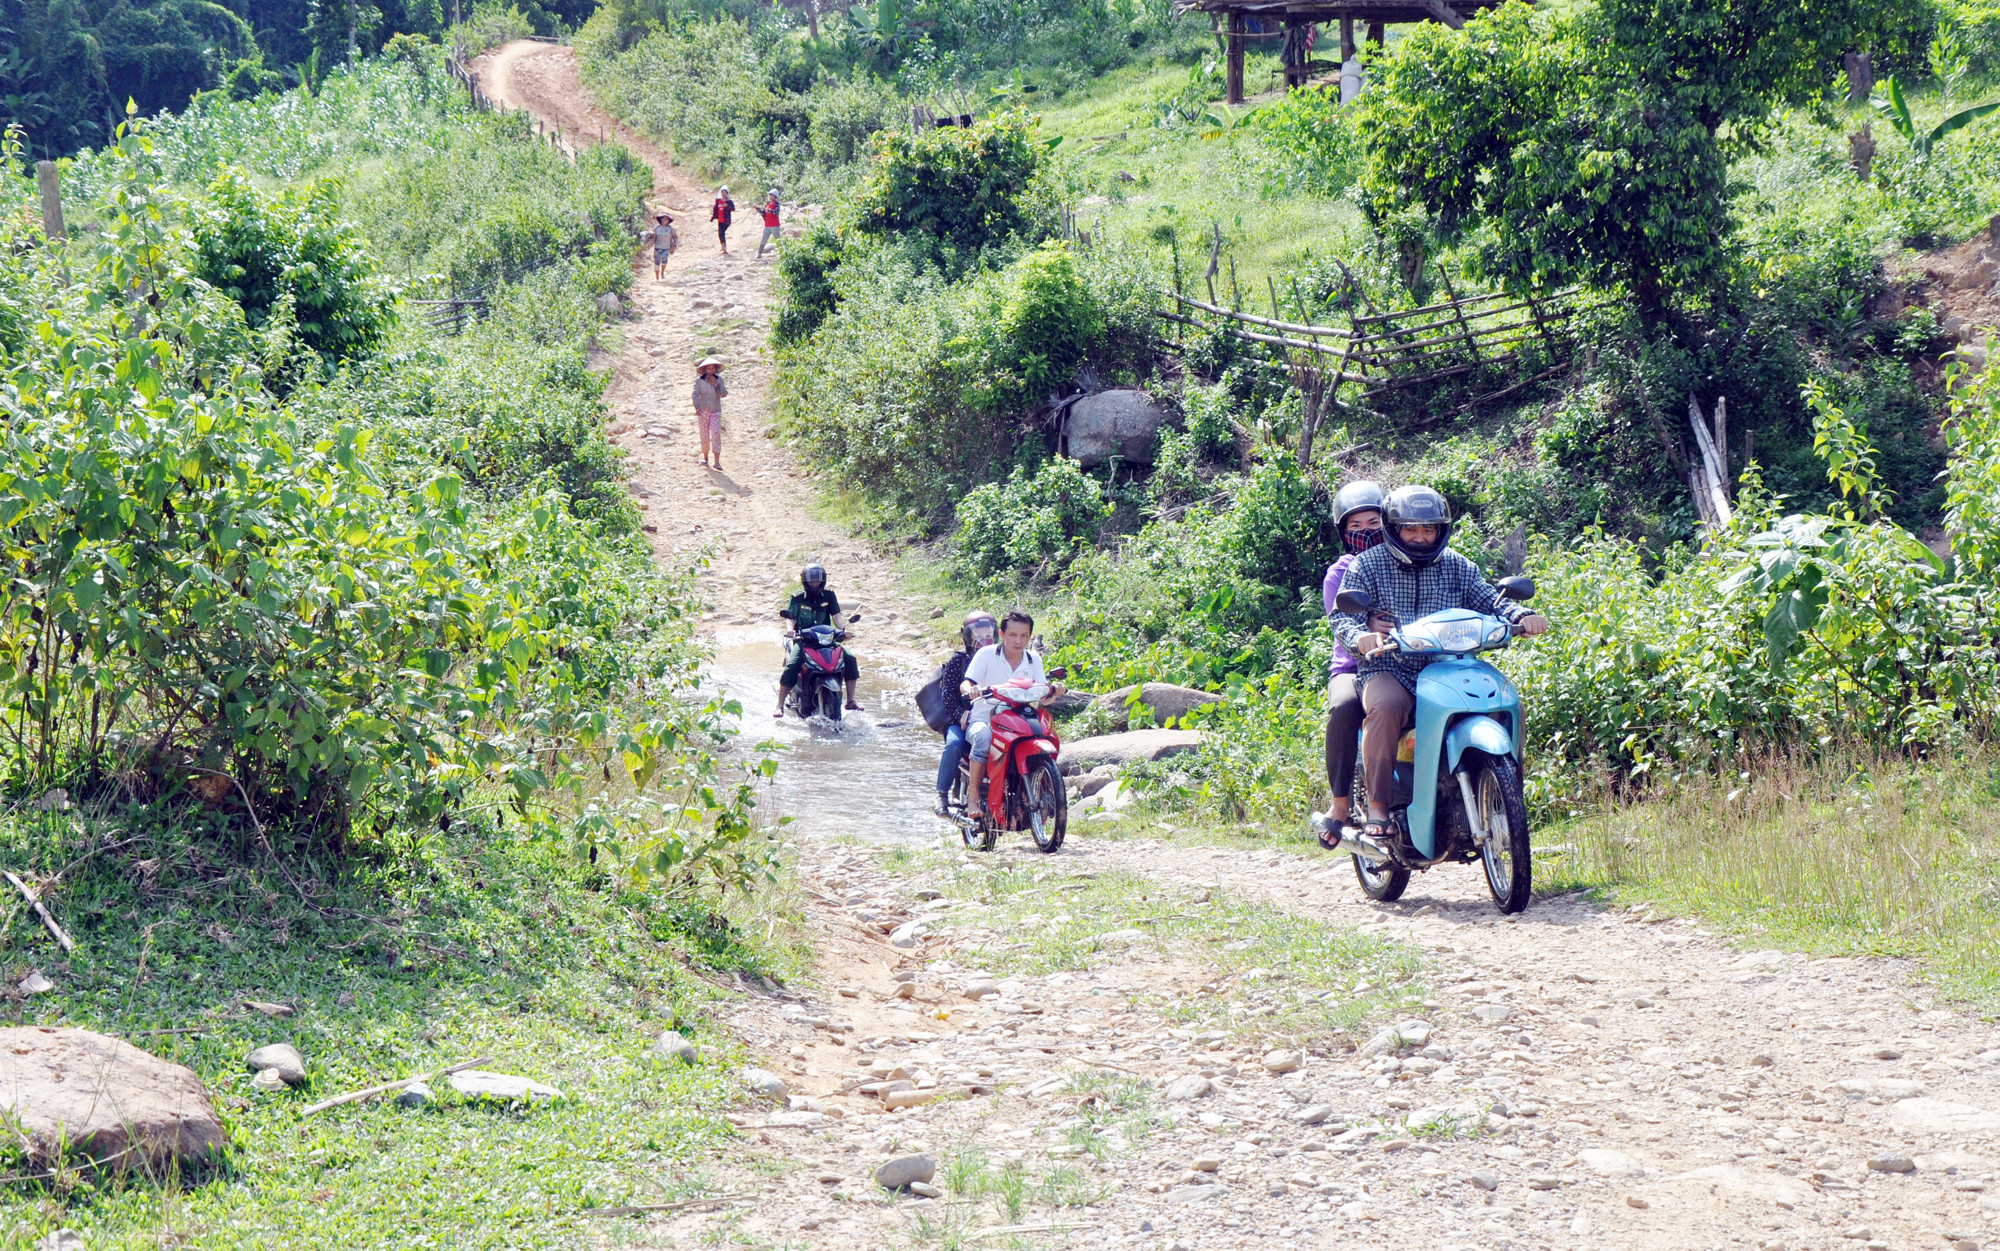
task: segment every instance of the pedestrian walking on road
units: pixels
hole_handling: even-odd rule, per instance
[[[721,471],[720,455],[722,428],[721,401],[729,392],[721,376],[722,362],[714,357],[707,357],[697,365],[697,376],[693,388],[693,400],[698,422],[702,464],[710,466],[712,453],[714,470]]]
[[[656,226],[647,232],[653,248],[653,259],[656,281],[663,280],[667,264],[678,244],[677,233],[672,224],[673,219],[669,214],[661,213],[656,216]]]
[[[761,208],[763,219],[763,229],[757,253],[759,260],[764,256],[767,247],[775,248],[775,244],[780,237],[779,192],[772,188]]]
[[[727,256],[727,233],[732,222],[735,204],[726,185],[720,188],[712,209],[711,220],[717,223],[719,241],[723,255]]]

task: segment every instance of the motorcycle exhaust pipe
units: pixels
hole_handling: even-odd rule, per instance
[[[1392,863],[1395,857],[1388,847],[1358,832],[1351,834],[1342,834],[1339,844],[1330,850],[1335,854],[1348,855],[1365,860],[1372,864]]]

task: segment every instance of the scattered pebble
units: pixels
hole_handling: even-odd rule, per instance
[[[668,1061],[677,1061],[684,1064],[695,1064],[699,1057],[698,1050],[694,1044],[676,1030],[669,1029],[661,1034],[654,1044],[653,1051],[656,1058]]]
[[[1870,1157],[1867,1161],[1868,1170],[1877,1172],[1901,1174],[1916,1172],[1916,1166],[1909,1156],[1896,1153],[1885,1153]]]
[[[435,1098],[433,1090],[426,1082],[418,1081],[402,1089],[395,1097],[395,1103],[401,1107],[411,1109],[424,1107],[433,1102]]]
[[[249,1070],[260,1075],[266,1071],[276,1071],[284,1082],[290,1085],[302,1085],[306,1079],[306,1072],[302,1058],[296,1048],[286,1042],[262,1046],[252,1051],[246,1058],[246,1065]]]
[[[878,1167],[873,1175],[875,1182],[885,1189],[892,1191],[902,1189],[916,1182],[930,1182],[935,1176],[936,1164],[929,1154],[912,1154],[889,1160]]]

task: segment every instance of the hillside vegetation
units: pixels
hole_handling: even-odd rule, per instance
[[[617,147],[597,147],[572,166],[511,119],[472,112],[435,62],[383,59],[287,95],[202,103],[178,119],[123,124],[115,145],[65,168],[70,237],[46,239],[30,214],[8,213],[0,256],[0,502],[10,533],[0,611],[0,773],[17,801],[0,824],[0,858],[56,901],[78,949],[32,956],[62,994],[11,1001],[8,1017],[136,1036],[203,1075],[231,1127],[238,1173],[114,1186],[63,1167],[0,1194],[0,1242],[23,1246],[72,1215],[108,1245],[171,1228],[205,1246],[351,1247],[400,1241],[415,1210],[437,1244],[569,1245],[585,1207],[623,1200],[656,1166],[669,1189],[699,1184],[686,1170],[720,1127],[728,1043],[705,1037],[697,1007],[713,995],[687,964],[790,975],[794,960],[771,916],[754,947],[727,920],[734,889],[769,885],[773,846],[753,822],[761,759],[718,756],[729,709],[700,695],[691,568],[660,567],[645,544],[587,353],[607,328],[598,298],[621,290],[651,175]],[[279,1001],[320,1094],[485,1056],[573,1094],[550,1114],[465,1129],[450,1115],[388,1122],[393,1105],[300,1124],[290,1103],[250,1101],[241,1057],[274,1029],[243,1000]],[[640,1083],[640,1049],[676,1019],[706,1047],[706,1061]],[[460,332],[434,326],[420,298],[477,288],[488,303]],[[0,188],[11,206],[34,196],[13,142]],[[10,1146],[4,1172],[31,1172]]]

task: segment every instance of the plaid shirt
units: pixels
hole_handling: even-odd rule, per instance
[[[1468,558],[1448,549],[1421,570],[1400,564],[1386,542],[1364,552],[1346,572],[1340,590],[1365,592],[1373,598],[1376,613],[1391,613],[1399,627],[1448,609],[1463,608],[1517,622],[1529,611],[1514,601],[1502,599]],[[1361,658],[1358,679],[1363,683],[1376,672],[1391,673],[1413,691],[1418,672],[1436,656],[1410,656],[1396,650],[1375,658]],[[1363,616],[1336,612],[1329,617],[1339,643],[1359,655],[1355,639],[1368,631]]]

